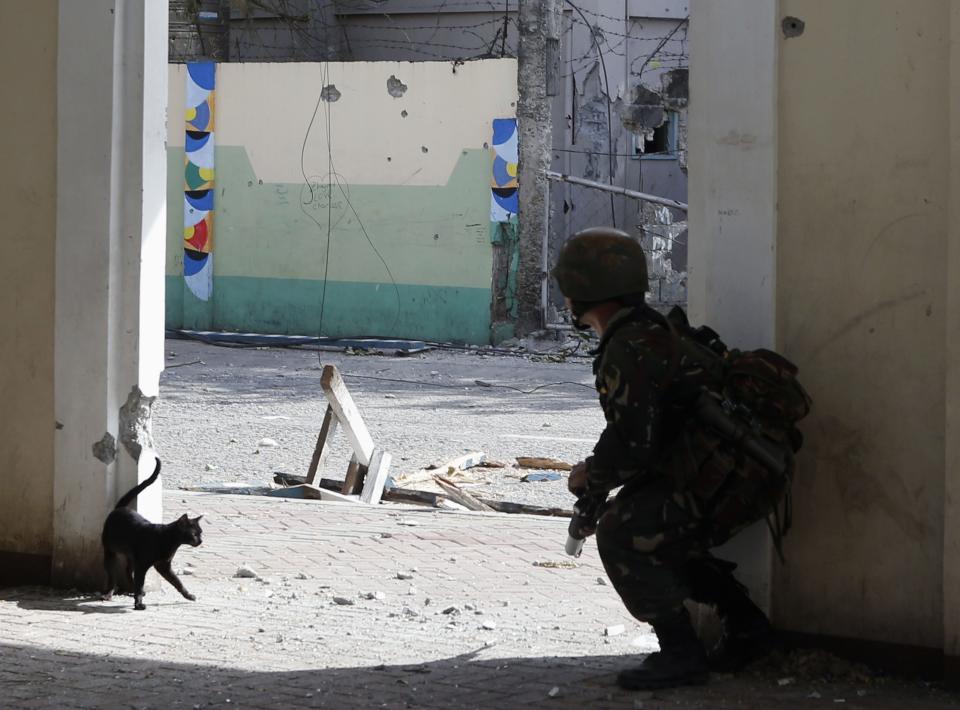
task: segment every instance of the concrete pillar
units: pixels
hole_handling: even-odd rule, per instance
[[[946,409],[944,513],[943,576],[944,678],[960,683],[960,4],[950,3],[950,60],[949,79],[950,115],[949,142],[950,180],[948,197],[949,213],[949,225],[947,239],[947,268]]]
[[[690,30],[691,104],[689,134],[689,309],[692,323],[708,323],[732,346],[743,348],[776,347],[776,274],[777,192],[778,2],[747,0],[692,0]],[[762,523],[742,534],[719,553],[740,563],[739,577],[748,585],[755,600],[769,609],[771,562],[771,544]]]
[[[0,476],[4,485],[0,498],[0,584],[45,583],[49,580],[52,527],[53,444],[54,438],[53,386],[54,336],[53,328],[54,298],[53,272],[56,222],[51,186],[56,179],[56,115],[57,0],[44,0],[31,3],[0,3],[0,82],[10,98],[0,113],[0,126],[5,137],[4,157],[8,165],[16,167],[0,174],[0,211],[4,216],[4,238],[0,240],[0,322],[5,330],[0,342]]]
[[[548,68],[559,51],[560,11],[562,0],[519,0],[519,26],[518,71],[519,97],[517,112],[520,143],[519,180],[519,267],[517,283],[518,319],[517,328],[520,334],[527,333],[541,327],[541,294],[545,271],[543,261],[547,226],[547,205],[548,184],[543,172],[551,166],[552,132],[552,100],[550,94],[557,81],[548,81]],[[555,79],[551,70],[549,79]]]
[[[167,3],[163,1],[113,0],[59,0],[57,204],[54,401],[57,428],[54,457],[53,582],[63,586],[91,587],[101,582],[100,528],[108,511],[123,492],[150,474],[154,466],[149,414],[163,364],[164,266],[166,198],[165,113],[167,94]],[[160,485],[140,497],[138,508],[154,520],[160,520]]]

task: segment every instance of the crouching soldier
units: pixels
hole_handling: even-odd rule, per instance
[[[709,551],[756,521],[767,518],[779,553],[781,538],[789,526],[789,489],[793,471],[793,455],[802,441],[794,424],[809,412],[809,399],[795,378],[797,368],[772,351],[730,352],[710,328],[691,329],[679,308],[664,317],[644,302],[648,286],[645,256],[638,242],[623,232],[604,228],[581,231],[564,245],[553,273],[579,328],[592,328],[601,339],[594,364],[597,392],[607,423],[590,457],[573,469],[568,488],[581,499],[580,509],[596,509],[596,518],[576,516],[570,532],[580,538],[596,532],[599,553],[611,582],[633,617],[654,627],[661,650],[646,657],[639,667],[621,672],[617,682],[626,689],[649,689],[707,682],[709,670],[735,671],[770,648],[771,630],[767,618],[732,575],[735,565],[713,557]],[[719,645],[708,653],[696,635],[683,601],[688,599],[715,606],[724,628]],[[620,492],[606,504],[607,494],[620,486]]]

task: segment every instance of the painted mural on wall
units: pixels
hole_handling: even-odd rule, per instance
[[[513,336],[513,321],[517,315],[519,303],[517,299],[519,264],[519,245],[518,214],[519,210],[518,175],[519,148],[518,141],[518,123],[516,118],[499,118],[492,121],[493,134],[491,144],[493,155],[490,210],[491,242],[494,246],[494,259],[493,280],[495,291],[501,296],[493,303],[494,341]]]
[[[335,337],[372,335],[482,344],[492,342],[492,304],[504,305],[503,321],[509,319],[514,300],[500,297],[515,266],[517,220],[515,120],[517,65],[513,58],[470,61],[453,73],[445,63],[223,63],[213,66],[170,65],[170,115],[187,115],[187,126],[171,120],[168,135],[167,327],[299,335],[322,333]],[[391,90],[391,76],[409,88],[400,96]],[[214,87],[215,91],[216,178],[213,171]],[[498,207],[496,223],[491,221],[494,187]]]
[[[491,222],[508,222],[519,213],[518,183],[517,179],[519,155],[518,150],[518,126],[516,118],[493,119],[493,137],[491,146],[494,153],[491,205]]]
[[[213,291],[213,227],[215,171],[214,154],[214,117],[216,64],[211,61],[187,64],[186,85],[185,182],[184,187],[184,249],[183,272],[185,282],[191,293],[202,301],[209,301]]]

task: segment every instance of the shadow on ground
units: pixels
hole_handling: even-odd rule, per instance
[[[671,708],[735,708],[746,710],[773,708],[812,708],[842,703],[845,708],[913,708],[932,710],[960,707],[960,698],[926,687],[887,683],[882,687],[818,686],[807,683],[782,687],[771,679],[754,676],[714,678],[709,686],[644,693],[626,693],[615,688],[615,672],[624,665],[624,657],[477,659],[482,651],[422,664],[352,667],[345,657],[344,667],[274,672],[152,660],[148,658],[71,652],[0,643],[0,704],[5,708],[38,707],[129,708],[248,708],[326,707],[331,708],[506,708],[523,707],[566,708],[642,708],[648,710]],[[143,654],[149,655],[149,639],[144,639]]]

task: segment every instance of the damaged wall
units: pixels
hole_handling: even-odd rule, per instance
[[[55,213],[50,204],[50,186],[56,182],[57,115],[56,67],[57,45],[57,1],[45,0],[30,4],[0,3],[0,28],[6,28],[0,48],[2,83],[11,96],[30,100],[11,100],[0,116],[0,126],[7,137],[5,155],[12,169],[3,172],[1,195],[6,236],[0,243],[0,321],[4,326],[4,336],[0,341],[0,476],[4,486],[0,499],[0,584],[17,568],[29,572],[27,579],[48,574],[52,531],[53,444],[54,431],[53,374],[54,340],[53,320]]]
[[[687,202],[686,145],[689,92],[687,49],[687,2],[677,0],[661,4],[634,2],[616,7],[604,2],[578,3],[585,15],[566,9],[564,34],[565,86],[554,106],[554,145],[552,170]],[[613,225],[641,237],[651,259],[651,298],[655,304],[686,303],[686,214],[658,209],[634,200],[564,183],[552,183],[550,247],[552,261],[569,234],[590,226]],[[556,306],[563,300],[553,287],[552,302]]]
[[[216,259],[214,263],[213,327],[218,329],[342,336],[373,335],[488,343],[491,337],[492,222],[494,147],[494,120],[515,118],[517,95],[517,61],[507,58],[454,65],[449,63],[227,64],[217,66],[217,115]],[[168,327],[195,327],[193,296],[182,288],[183,123],[169,121],[167,308]],[[170,66],[170,117],[183,115],[185,67]]]

